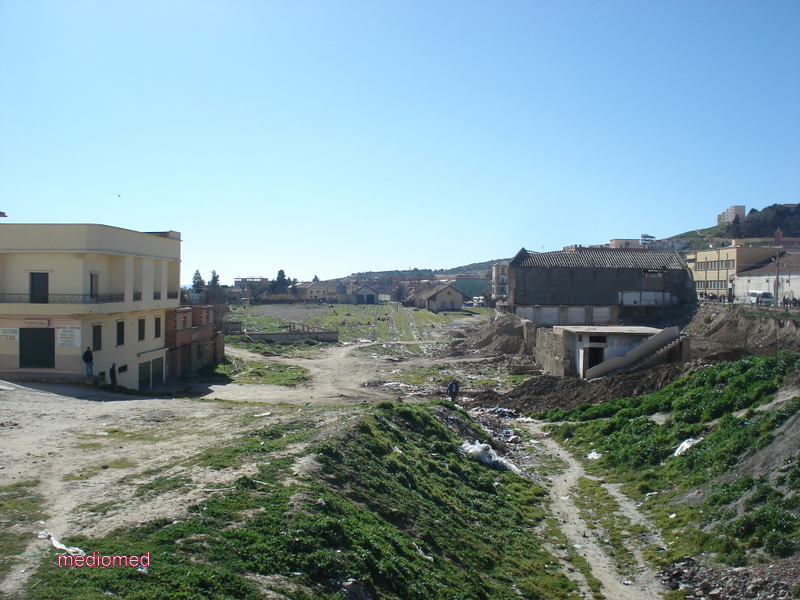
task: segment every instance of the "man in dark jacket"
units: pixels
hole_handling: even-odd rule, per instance
[[[459,382],[454,378],[449,384],[446,389],[446,391],[451,400],[451,401],[455,402],[460,390],[460,386]]]
[[[86,351],[82,355],[83,362],[85,363],[86,373],[86,377],[93,377],[93,354],[90,347],[87,347]]]

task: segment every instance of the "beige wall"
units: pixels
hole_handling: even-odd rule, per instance
[[[0,331],[0,371],[51,372],[79,375],[85,373],[81,355],[87,346],[93,346],[93,324],[102,326],[101,349],[95,349],[95,374],[108,370],[113,362],[124,369],[118,375],[118,384],[134,389],[138,387],[139,364],[165,357],[165,310],[179,306],[180,276],[180,235],[170,231],[166,236],[133,231],[100,225],[51,225],[1,224],[0,229]],[[53,369],[20,369],[19,330],[38,327],[53,329],[55,333],[55,364]],[[48,303],[29,303],[30,272],[48,273]],[[92,275],[97,277],[99,298],[90,298]],[[124,344],[117,344],[117,322],[124,322]],[[155,317],[161,318],[161,337],[155,338]],[[139,341],[139,319],[144,319],[145,329],[144,339]],[[122,295],[121,299],[102,297],[107,294]]]
[[[735,274],[755,266],[775,256],[778,250],[774,248],[723,247],[718,249],[711,249],[697,252],[694,261],[689,263],[694,278],[695,288],[698,293],[704,292],[718,295],[732,293],[735,298],[740,300],[747,290],[737,289],[741,286]]]

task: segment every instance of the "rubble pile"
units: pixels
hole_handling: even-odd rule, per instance
[[[452,355],[462,355],[466,353],[478,353],[482,355],[509,354],[518,354],[524,350],[523,330],[520,318],[514,315],[495,313],[484,325],[462,332],[458,332],[452,336],[457,338],[450,345]]]
[[[763,600],[789,600],[796,597],[793,592],[800,581],[800,558],[795,558],[777,561],[773,564],[731,568],[709,568],[699,564],[689,556],[682,561],[663,569],[660,574],[662,583],[671,590],[682,590],[685,594],[685,600],[742,600],[746,599]]]

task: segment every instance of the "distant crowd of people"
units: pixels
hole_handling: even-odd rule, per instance
[[[781,301],[781,306],[788,308],[796,308],[800,307],[800,299],[793,297],[792,298],[784,296]]]
[[[721,303],[733,303],[735,298],[730,294],[721,294],[717,295],[712,293],[700,292],[698,297],[702,300]],[[793,297],[783,296],[780,302],[780,306],[786,308],[800,308],[800,299]],[[756,297],[753,303],[756,304],[762,304],[761,299]]]

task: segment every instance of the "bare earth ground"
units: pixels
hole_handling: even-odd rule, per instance
[[[265,385],[183,385],[174,391],[192,398],[145,398],[109,394],[97,389],[47,385],[23,386],[0,381],[0,487],[23,481],[39,481],[32,493],[42,496],[47,517],[40,522],[3,524],[8,531],[30,535],[29,545],[0,587],[0,595],[18,594],[48,543],[36,535],[46,528],[56,539],[71,535],[101,536],[116,528],[134,525],[157,518],[181,518],[188,507],[248,472],[246,467],[234,473],[184,463],[205,448],[216,446],[255,428],[295,417],[298,411],[307,412],[320,426],[332,428],[352,414],[354,405],[398,396],[399,392],[381,387],[364,387],[365,382],[391,379],[391,372],[399,366],[389,358],[357,351],[353,345],[330,347],[311,358],[269,358],[269,362],[286,362],[307,368],[312,381],[294,388]],[[616,600],[650,600],[666,590],[642,561],[637,544],[632,546],[640,564],[637,577],[621,577],[597,540],[596,525],[584,520],[575,506],[575,482],[585,475],[580,464],[542,433],[536,423],[525,424],[536,441],[532,464],[555,456],[566,464],[565,470],[550,478],[539,479],[549,488],[553,510],[567,539],[590,563],[594,576],[602,582],[606,597]],[[150,482],[155,477],[185,476],[191,488],[144,498],[134,495],[138,485]],[[620,504],[620,514],[634,523],[644,521],[635,506],[606,485]],[[404,361],[403,368],[466,360],[418,357]],[[565,560],[565,570],[578,583],[585,597],[592,597],[581,575],[571,570]],[[253,360],[268,360],[258,355],[230,348],[227,354]],[[655,536],[644,543],[661,543]]]

